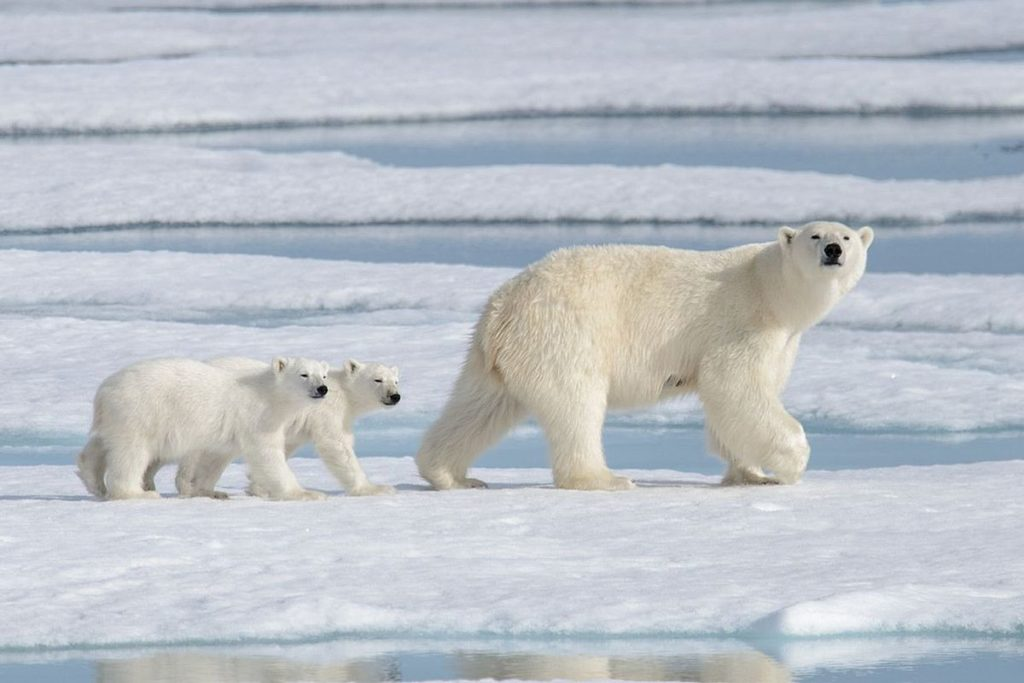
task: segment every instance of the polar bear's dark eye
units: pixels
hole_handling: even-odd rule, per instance
[[[850,239],[850,237],[848,236],[844,236],[844,241],[849,241]]]
[[[382,383],[383,380],[381,379],[374,379],[375,383]]]
[[[303,378],[308,378],[309,376],[308,374],[304,373],[300,375]]]
[[[811,239],[818,240],[820,239],[820,235],[813,235],[811,238]]]

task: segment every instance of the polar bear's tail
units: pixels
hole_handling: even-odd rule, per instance
[[[472,344],[468,356],[442,414],[426,433],[416,458],[420,474],[437,489],[464,488],[483,484],[467,478],[468,469],[481,453],[496,442],[525,416],[523,408],[507,391],[499,376],[490,365],[478,335]]]
[[[77,461],[78,468],[77,474],[89,492],[94,495],[101,498],[105,497],[107,493],[104,478],[106,467],[106,452],[102,442],[98,436],[93,435],[78,456]]]

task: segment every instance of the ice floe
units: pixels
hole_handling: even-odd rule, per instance
[[[368,459],[369,476],[400,485],[399,495],[373,499],[334,496],[322,503],[273,503],[243,498],[243,467],[233,465],[224,479],[233,501],[177,500],[107,503],[87,499],[70,467],[5,468],[0,483],[0,543],[8,570],[0,575],[5,618],[0,625],[0,647],[182,644],[269,641],[299,642],[338,635],[417,636],[764,636],[792,637],[885,634],[1016,635],[1024,626],[1024,537],[1018,531],[1024,504],[1006,482],[1024,475],[1023,462],[811,473],[795,487],[720,488],[708,477],[663,471],[637,471],[640,490],[613,495],[553,490],[548,470],[478,470],[495,488],[442,494],[423,490],[410,459]],[[337,490],[319,461],[299,460],[294,465],[304,484]],[[161,491],[172,489],[169,470],[157,480]]]

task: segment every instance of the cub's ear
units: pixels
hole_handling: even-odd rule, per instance
[[[857,231],[859,236],[865,249],[868,249],[874,240],[874,232],[872,228],[867,226],[863,226]]]
[[[289,359],[282,357],[276,357],[272,362],[272,368],[275,373],[278,374],[282,373],[289,364]]]
[[[359,370],[362,366],[362,364],[354,360],[350,359],[345,362],[344,367],[348,373],[353,374]]]
[[[789,246],[792,242],[793,238],[798,234],[798,231],[788,226],[782,226],[778,233],[778,241],[784,248]]]

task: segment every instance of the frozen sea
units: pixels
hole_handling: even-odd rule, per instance
[[[14,0],[0,3],[0,339],[5,356],[0,414],[0,681],[325,681],[352,680],[1019,681],[1024,675],[1024,541],[1019,483],[1024,473],[1024,24],[1024,4],[1011,0],[882,2],[375,0]],[[641,483],[633,493],[605,494],[553,490],[541,433],[529,422],[482,457],[473,473],[493,485],[488,491],[430,493],[417,477],[410,457],[453,382],[476,313],[490,291],[525,265],[561,245],[625,242],[711,250],[774,237],[779,225],[828,218],[877,229],[867,275],[855,291],[806,338],[783,401],[807,428],[813,451],[806,480],[796,487],[725,489],[715,486],[722,465],[704,451],[699,404],[686,400],[609,416],[605,439],[609,463]],[[384,361],[401,367],[403,402],[358,423],[356,447],[372,480],[399,486],[393,498],[347,498],[310,450],[293,463],[300,482],[332,494],[323,503],[271,503],[246,498],[241,463],[224,475],[230,502],[175,499],[170,468],[157,479],[162,501],[103,503],[88,499],[70,465],[87,434],[93,391],[104,377],[130,361],[155,356],[279,355]]]

